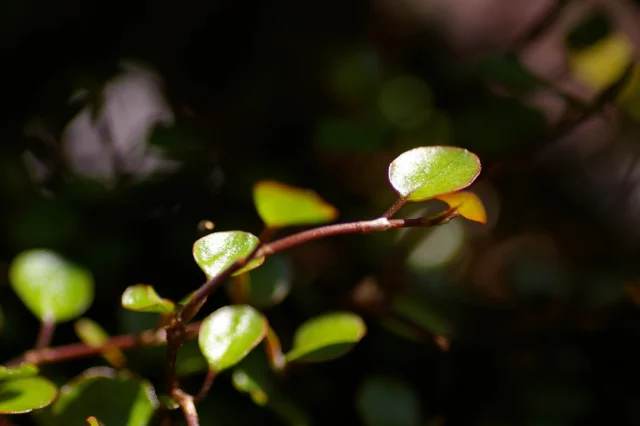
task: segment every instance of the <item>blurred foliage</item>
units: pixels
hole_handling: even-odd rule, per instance
[[[342,237],[310,243],[287,252],[292,267],[290,296],[265,314],[286,348],[291,348],[296,328],[309,318],[334,310],[355,310],[367,320],[367,335],[348,356],[322,364],[297,366],[268,391],[278,396],[271,411],[253,403],[262,378],[252,373],[253,384],[239,386],[238,370],[221,374],[200,407],[203,425],[282,425],[309,418],[312,424],[375,424],[373,406],[395,424],[563,426],[601,424],[640,425],[639,357],[640,305],[639,232],[621,219],[628,211],[614,207],[618,192],[593,184],[630,170],[622,186],[633,183],[636,142],[614,169],[592,167],[553,153],[558,146],[548,114],[526,97],[542,88],[562,98],[552,86],[529,72],[512,52],[481,51],[472,59],[457,54],[435,27],[405,30],[371,1],[255,2],[212,1],[176,2],[41,2],[8,0],[0,17],[0,43],[3,54],[3,112],[0,116],[0,363],[32,348],[39,324],[11,289],[8,278],[9,263],[23,250],[52,249],[93,274],[96,301],[86,313],[112,336],[156,327],[156,314],[126,311],[119,306],[123,290],[136,283],[150,283],[162,297],[179,300],[205,280],[192,258],[192,244],[213,229],[197,225],[207,219],[217,231],[241,230],[259,235],[262,223],[251,202],[254,183],[269,178],[314,190],[338,210],[343,221],[377,217],[394,202],[396,194],[388,187],[386,167],[399,153],[423,145],[448,144],[470,149],[482,158],[483,173],[472,189],[486,206],[488,225],[457,221],[439,228]],[[582,54],[595,81],[581,81],[594,90],[614,81],[634,57],[631,40],[619,38],[611,23],[598,16],[567,36],[567,47],[573,59]],[[150,347],[127,351],[127,368],[161,388],[164,348]],[[625,139],[638,141],[638,75],[634,69],[621,114]],[[42,373],[61,386],[87,368],[107,362],[98,357],[42,367]],[[187,347],[178,365],[186,388],[197,389],[202,379],[203,360]],[[55,408],[65,420],[75,405],[85,407],[74,423],[93,415],[106,424],[119,413],[74,400],[70,389],[66,401]],[[96,377],[82,385],[140,393],[141,382],[129,376]],[[57,328],[54,345],[77,341],[72,322]],[[230,300],[222,290],[210,298],[202,317]],[[556,163],[530,167],[544,147]],[[9,419],[18,426],[46,421],[36,415]],[[419,207],[435,214],[443,203],[433,201]],[[578,189],[567,190],[566,175],[578,181]],[[599,192],[591,199],[580,198],[581,190]],[[398,215],[418,214],[408,205]],[[475,20],[500,14],[495,8]],[[250,357],[240,365],[248,376]],[[144,418],[152,406],[145,399]]]

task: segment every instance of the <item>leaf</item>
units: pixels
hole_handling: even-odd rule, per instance
[[[236,261],[250,255],[260,243],[259,239],[255,236],[249,233],[241,231],[229,231],[225,232],[218,232],[212,233],[196,241],[193,247],[193,255],[196,262],[209,279],[219,274]],[[252,260],[244,267],[232,275],[237,275],[255,268],[261,265],[264,261],[264,257],[260,257]]]
[[[121,303],[124,308],[129,310],[143,312],[166,313],[170,313],[174,311],[175,307],[174,303],[170,300],[161,298],[151,285],[138,284],[138,285],[129,286],[122,295]]]
[[[7,367],[0,365],[0,380],[4,380],[21,378],[34,376],[38,374],[39,370],[38,366],[33,364],[27,363],[23,363],[19,365],[14,367]]]
[[[60,396],[52,406],[51,413],[58,425],[80,425],[90,416],[94,416],[106,425],[137,426],[147,426],[154,412],[159,405],[152,386],[147,381],[135,378],[128,372],[118,372],[108,367],[98,367],[87,370],[71,381],[61,389]]]
[[[258,344],[264,339],[268,325],[266,318],[251,306],[245,305],[233,305],[220,308],[207,317],[202,324],[198,340],[200,348],[211,369],[220,372],[238,363]]]
[[[206,359],[203,356],[196,341],[189,341],[182,345],[177,355],[175,372],[177,377],[183,377],[202,372],[206,372],[208,367]]]
[[[420,402],[414,391],[405,383],[397,379],[391,377],[375,375],[367,378],[361,385],[356,396],[356,406],[365,426],[419,426],[421,422]]]
[[[103,426],[103,422],[102,424],[96,417],[92,416],[91,416],[87,418],[85,422],[85,426]]]
[[[9,270],[9,278],[13,289],[22,301],[33,314],[43,321],[65,322],[82,315],[89,307],[93,301],[94,295],[93,279],[90,273],[85,269],[68,261],[51,250],[38,249],[23,252],[14,259]]]
[[[420,201],[460,190],[470,185],[477,177],[481,170],[481,163],[476,155],[462,148],[447,146],[431,146],[427,147],[419,147],[405,152],[392,161],[389,167],[388,175],[391,184],[398,193],[410,201]]]
[[[456,208],[459,214],[469,220],[485,224],[487,223],[486,211],[485,211],[483,203],[477,195],[468,191],[461,191],[453,193],[437,196],[436,198],[448,204],[452,208]]]
[[[366,335],[366,326],[363,320],[358,315],[348,312],[334,312],[310,319],[300,326],[293,337],[293,349],[285,355],[287,361],[314,362],[319,362],[336,358],[348,352],[358,342]]]
[[[31,412],[33,410],[43,408],[51,404],[56,397],[58,391],[55,385],[48,380],[42,377],[29,377],[0,382],[0,414],[18,414]]]
[[[87,318],[81,318],[74,323],[74,330],[79,339],[88,346],[97,347],[104,345],[110,337],[108,333],[96,322]],[[126,362],[124,355],[121,350],[116,347],[111,347],[105,349],[102,355],[109,363],[116,367],[120,368],[124,366]]]
[[[318,196],[314,191],[284,184],[273,180],[264,180],[254,184],[253,195],[254,203],[260,217],[268,228],[279,228],[289,226],[318,224],[333,221],[338,217],[338,210]]]
[[[260,267],[234,279],[227,288],[229,293],[232,294],[237,290],[241,295],[243,301],[255,307],[262,309],[270,308],[279,304],[287,297],[291,290],[292,286],[292,280],[291,265],[287,258],[277,253],[264,260],[264,264]]]
[[[267,407],[276,413],[289,424],[299,426],[304,426],[310,423],[308,417],[294,401],[281,388],[277,377],[271,369],[263,351],[253,351],[233,370],[232,381],[233,386],[240,392],[248,394],[252,400],[257,405]]]

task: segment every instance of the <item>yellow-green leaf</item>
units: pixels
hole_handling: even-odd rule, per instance
[[[74,330],[79,339],[88,346],[97,347],[104,345],[110,337],[108,333],[96,322],[88,318],[79,318],[74,324]],[[127,360],[121,350],[116,347],[105,348],[105,349],[102,355],[111,365],[120,368],[124,366]]]
[[[391,185],[402,197],[408,197],[408,201],[421,201],[460,190],[470,185],[477,177],[481,170],[481,165],[477,156],[465,149],[448,146],[430,146],[415,148],[405,152],[399,156],[390,164],[388,174]]]
[[[38,366],[33,364],[27,363],[23,363],[17,366],[7,367],[0,365],[0,380],[4,380],[21,378],[34,376],[38,374],[39,370]]]
[[[161,298],[151,285],[138,284],[128,287],[123,294],[121,300],[122,306],[126,309],[142,312],[169,313],[174,312],[175,306],[171,300]]]
[[[29,377],[0,382],[0,414],[16,414],[27,413],[34,410],[46,407],[53,402],[57,394],[57,388],[52,382],[42,377]]]
[[[216,276],[230,266],[236,261],[246,257],[252,253],[260,243],[259,239],[255,236],[249,233],[241,231],[225,231],[212,233],[196,241],[193,247],[193,255],[196,262],[206,275],[209,278]],[[233,275],[237,275],[260,266],[264,261],[264,257],[259,257],[251,261]]]
[[[254,203],[259,215],[268,228],[279,228],[289,226],[318,224],[333,221],[339,216],[337,209],[325,201],[312,190],[292,186],[271,180],[263,180],[254,185],[253,194]]]
[[[436,198],[448,204],[451,208],[455,208],[459,214],[467,219],[484,224],[488,223],[487,222],[486,212],[483,203],[477,195],[468,191],[461,191],[453,193],[438,196]]]
[[[363,320],[358,315],[348,312],[335,312],[326,314],[310,319],[300,326],[294,336],[292,349],[285,356],[287,362],[295,361],[306,362],[319,362],[336,358],[345,354],[366,335],[366,326]]]

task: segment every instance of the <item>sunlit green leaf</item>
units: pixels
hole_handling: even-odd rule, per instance
[[[88,318],[79,318],[74,324],[74,331],[81,341],[89,346],[96,347],[104,345],[110,337],[108,333],[96,322]],[[116,367],[122,367],[127,362],[121,350],[116,347],[112,347],[104,350],[102,356],[111,364]]]
[[[144,312],[167,313],[173,312],[175,305],[171,300],[161,298],[156,292],[154,288],[150,285],[139,284],[128,287],[123,294],[121,299],[121,303],[123,307],[130,310]]]
[[[97,367],[86,371],[61,388],[60,396],[52,406],[51,413],[58,425],[81,425],[89,416],[94,416],[106,425],[139,426],[147,426],[158,404],[153,387],[146,381],[138,379],[126,372],[117,372],[111,368]]]
[[[14,259],[10,267],[9,276],[12,287],[25,305],[41,320],[60,322],[68,321],[82,315],[90,306],[94,297],[94,292],[92,275],[85,269],[68,261],[56,253],[49,250],[40,249],[22,252]]]
[[[228,231],[226,232],[215,232],[203,237],[196,241],[193,247],[193,255],[196,262],[209,279],[210,278],[219,274],[236,261],[250,255],[260,243],[259,239],[255,236],[249,233],[241,231]],[[260,266],[264,261],[264,257],[260,257],[252,260],[244,267],[233,275],[237,275]]]
[[[292,350],[285,355],[288,362],[292,361],[311,362],[318,362],[332,359],[341,356],[347,352],[366,335],[366,326],[363,320],[358,315],[347,312],[334,312],[310,319],[299,327],[294,336]]]
[[[289,226],[318,224],[336,220],[338,213],[337,209],[318,196],[314,191],[284,184],[271,180],[264,180],[257,183],[254,187],[253,193],[254,203],[259,215],[267,227],[278,228]]]
[[[52,403],[57,394],[57,389],[55,385],[48,380],[42,377],[29,377],[0,382],[0,414],[14,414],[25,413],[45,407]]]
[[[37,365],[27,363],[23,363],[17,366],[7,367],[0,365],[0,380],[14,379],[34,376],[39,373],[39,369]]]
[[[231,295],[237,291],[241,294],[241,298],[244,302],[256,307],[263,309],[275,306],[282,302],[288,295],[291,290],[291,265],[287,258],[279,254],[275,254],[266,259],[262,266],[242,276],[235,277],[233,282],[230,282],[227,288]]]
[[[202,352],[209,364],[210,368],[218,372],[233,366],[243,359],[254,347],[264,339],[268,325],[266,318],[251,306],[245,305],[232,305],[220,308],[207,317],[203,322],[201,327],[198,341]]]
[[[396,191],[402,196],[408,196],[410,201],[419,201],[433,198],[439,195],[455,192],[468,186],[477,178],[481,169],[480,161],[476,155],[462,148],[446,146],[430,146],[428,147],[420,147],[407,151],[396,158],[389,166],[389,180]]]
[[[392,377],[380,376],[370,376],[361,385],[356,396],[356,406],[365,426],[419,426],[421,422],[420,402],[413,390],[405,383]]]

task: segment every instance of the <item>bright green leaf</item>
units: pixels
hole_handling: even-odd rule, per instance
[[[309,225],[329,222],[335,220],[338,215],[337,209],[320,198],[314,191],[288,185],[271,180],[264,180],[257,183],[254,187],[253,193],[254,203],[259,215],[267,227],[272,228],[301,225]]]
[[[420,147],[407,151],[399,156],[390,164],[388,172],[390,183],[401,196],[408,196],[409,201],[420,201],[460,190],[470,185],[479,175],[481,168],[480,161],[476,155],[462,148],[446,146],[430,146],[428,147]]]
[[[230,282],[227,288],[231,294],[234,290],[231,286],[240,286],[243,300],[252,305],[261,309],[264,309],[278,305],[287,297],[291,290],[292,286],[292,280],[291,265],[287,258],[277,253],[267,258],[261,267],[249,272],[248,276],[236,277],[233,282]],[[240,279],[246,279],[246,281],[239,282]]]
[[[68,321],[82,315],[90,306],[94,297],[93,279],[90,273],[83,268],[68,261],[53,251],[41,249],[22,252],[14,259],[10,267],[9,276],[12,287],[22,301],[39,319],[60,322]]]
[[[366,335],[366,326],[363,320],[358,315],[347,312],[336,312],[323,315],[309,320],[299,327],[294,336],[292,350],[286,354],[287,361],[318,362],[332,359],[341,356],[347,352]]]
[[[421,420],[420,401],[414,392],[407,384],[392,377],[380,376],[371,376],[363,382],[356,395],[356,405],[365,426],[420,426]]]
[[[34,376],[39,373],[39,369],[37,365],[27,363],[23,363],[19,365],[14,367],[7,367],[0,365],[0,380],[14,379]]]
[[[58,391],[55,385],[48,380],[42,377],[29,377],[0,382],[0,414],[16,414],[25,413],[48,406],[56,397]]]
[[[74,379],[62,388],[59,397],[52,406],[51,413],[58,425],[81,425],[89,416],[94,416],[106,425],[137,426],[147,426],[154,412],[159,405],[152,386],[146,381],[133,377],[130,373],[120,372],[104,367],[96,367],[88,370]]]
[[[121,302],[122,306],[126,309],[142,312],[169,313],[174,311],[175,307],[174,303],[170,300],[161,298],[152,286],[140,284],[138,285],[129,286],[122,295]]]
[[[251,306],[245,305],[232,305],[220,308],[207,317],[202,324],[198,340],[200,348],[210,367],[217,372],[224,370],[238,363],[259,343],[264,339],[268,326],[266,318]]]
[[[74,324],[74,331],[81,341],[89,346],[96,347],[104,345],[110,337],[108,333],[96,322],[87,318],[79,318]],[[121,350],[116,347],[112,347],[104,350],[102,356],[112,365],[119,368],[124,366],[126,362],[124,355]]]
[[[250,255],[260,243],[259,239],[255,236],[249,233],[241,231],[229,231],[225,232],[215,232],[203,237],[196,241],[193,247],[193,255],[196,262],[209,279],[219,274],[236,261]],[[260,257],[252,260],[244,267],[233,275],[237,275],[260,266],[264,261],[264,257]]]

